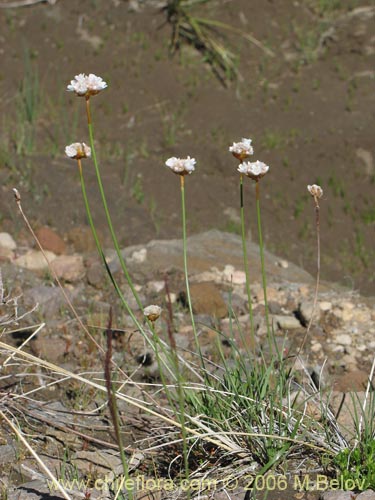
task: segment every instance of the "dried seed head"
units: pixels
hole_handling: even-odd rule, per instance
[[[150,305],[146,307],[143,312],[149,321],[153,322],[157,320],[159,318],[162,311],[162,310],[159,306],[155,305]]]
[[[323,195],[323,191],[321,187],[318,185],[314,184],[312,185],[308,185],[307,188],[309,192],[314,198],[318,199],[322,197]]]

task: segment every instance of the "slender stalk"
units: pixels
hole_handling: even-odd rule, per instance
[[[261,265],[262,283],[264,296],[265,306],[265,313],[267,332],[268,337],[270,342],[271,338],[271,333],[269,319],[269,313],[267,295],[267,286],[265,269],[264,254],[264,247],[263,243],[261,223],[260,202],[260,193],[259,182],[257,179],[256,184],[256,198],[257,218],[258,228],[259,242]]]
[[[182,210],[182,218],[183,240],[183,255],[184,267],[185,281],[186,291],[193,332],[197,350],[199,354],[202,368],[205,366],[200,346],[195,323],[190,292],[189,281],[188,277],[187,254],[187,246],[186,223],[185,193],[184,183],[185,185],[184,179],[185,181],[184,175],[180,175],[181,196]]]
[[[317,246],[317,269],[315,290],[312,310],[308,325],[304,337],[300,346],[297,352],[293,365],[294,366],[302,351],[304,347],[310,331],[312,325],[317,304],[318,292],[320,281],[320,262],[321,258],[320,241],[320,208],[318,198],[314,195],[315,209],[316,232]]]
[[[119,261],[129,286],[141,311],[143,311],[143,306],[135,289],[130,276],[125,262],[121,252],[113,226],[105,194],[98,163],[95,149],[93,127],[90,106],[90,97],[86,96],[86,110],[90,141],[91,151],[95,169],[98,184],[103,206],[108,226]]]
[[[108,266],[101,244],[99,240],[93,219],[87,195],[83,173],[82,169],[81,160],[77,160],[80,177],[81,187],[83,197],[87,216],[89,223],[96,245],[98,251],[102,259],[107,272],[114,287],[123,305],[128,313],[131,317],[137,327],[142,331],[142,327],[132,311],[130,307],[124,297],[122,292],[119,287]]]
[[[112,356],[112,337],[113,333],[112,328],[112,309],[110,307],[108,327],[106,331],[107,345],[107,349],[105,357],[104,368],[105,379],[108,399],[108,404],[115,434],[117,443],[119,447],[124,476],[127,480],[129,476],[129,472],[127,460],[124,449],[121,433],[119,413],[116,398],[116,394],[113,388],[111,377],[111,372],[110,368]],[[128,490],[130,500],[133,500],[133,492]]]
[[[244,205],[243,196],[243,176],[241,173],[240,178],[240,205],[241,227],[242,242],[243,254],[244,266],[246,281],[246,289],[248,298],[248,302],[250,322],[251,349],[254,353],[256,343],[255,336],[253,318],[252,302],[251,295],[250,286],[249,269],[247,253],[246,237],[245,226]]]

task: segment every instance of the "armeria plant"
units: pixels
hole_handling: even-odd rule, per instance
[[[271,468],[275,469],[289,456],[303,460],[307,457],[317,462],[323,454],[332,457],[349,446],[339,431],[334,417],[328,406],[323,407],[322,396],[306,373],[307,383],[301,384],[294,376],[295,360],[300,357],[310,331],[316,306],[320,277],[320,200],[323,194],[322,188],[315,184],[307,186],[315,207],[318,256],[316,285],[313,308],[304,339],[295,353],[288,359],[278,350],[275,336],[269,316],[260,205],[260,182],[271,168],[261,161],[249,162],[254,152],[251,139],[244,138],[239,142],[234,142],[228,149],[238,161],[242,245],[250,323],[250,331],[244,333],[250,337],[250,350],[245,354],[234,341],[231,356],[225,355],[218,341],[219,364],[204,358],[198,335],[188,277],[188,249],[186,223],[187,215],[185,200],[186,179],[195,171],[196,160],[189,156],[182,158],[170,157],[164,164],[180,178],[183,251],[186,294],[199,364],[188,362],[180,355],[170,327],[168,332],[169,346],[161,339],[156,323],[162,312],[159,305],[143,306],[132,281],[118,243],[108,206],[95,149],[91,102],[91,98],[107,88],[107,82],[95,75],[78,74],[68,86],[68,90],[85,99],[90,146],[80,141],[65,147],[66,155],[77,162],[86,212],[100,257],[122,305],[155,354],[160,374],[162,388],[170,405],[167,409],[158,404],[153,396],[143,391],[145,402],[127,396],[124,392],[125,381],[116,390],[110,368],[115,368],[120,376],[127,376],[111,359],[112,317],[107,328],[107,349],[104,360],[105,384],[101,384],[86,377],[72,373],[0,342],[0,348],[7,349],[33,363],[39,362],[41,366],[106,393],[116,437],[120,450],[125,478],[129,477],[129,466],[122,441],[120,423],[116,401],[120,400],[142,411],[158,417],[177,432],[176,442],[181,445],[180,478],[189,479],[194,457],[201,467],[193,471],[205,475],[204,464],[211,466],[210,458],[202,457],[208,446],[215,463],[227,464],[230,458],[234,482],[251,473],[263,474]],[[269,352],[256,344],[249,268],[246,243],[245,208],[244,200],[245,176],[255,182],[255,201],[267,336]],[[93,160],[102,203],[110,233],[123,273],[140,309],[139,315],[132,310],[107,263],[90,208],[89,195],[86,191],[82,159]],[[369,403],[370,379],[357,428],[358,434],[354,449],[372,451],[372,446],[361,446],[360,441],[374,439],[372,424],[365,411],[367,403],[374,415],[374,404]],[[354,455],[351,463],[345,451],[334,464],[340,467],[345,461],[359,467],[363,458]],[[231,332],[236,327],[241,330],[240,323],[229,307]],[[308,412],[309,406],[321,408],[322,418],[318,420]],[[23,216],[19,192],[15,191],[16,201]],[[163,445],[149,447],[154,451]],[[225,486],[222,477],[217,484]],[[370,378],[375,370],[374,363]]]

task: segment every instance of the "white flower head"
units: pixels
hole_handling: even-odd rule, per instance
[[[238,170],[240,173],[245,175],[249,177],[254,180],[258,181],[262,177],[269,171],[269,166],[262,162],[258,160],[255,162],[244,162],[239,165]]]
[[[318,199],[322,197],[323,195],[323,189],[318,185],[314,184],[312,185],[308,185],[307,188],[310,194],[316,199]]]
[[[146,307],[143,312],[147,319],[153,322],[157,320],[159,318],[162,311],[162,310],[159,306],[155,305],[150,305]]]
[[[83,96],[87,97],[98,94],[102,90],[103,90],[107,87],[107,83],[100,77],[93,74],[86,75],[82,73],[76,76],[67,87],[67,90],[75,92],[77,96]]]
[[[252,145],[251,147],[252,140],[250,139],[242,138],[242,140],[241,141],[237,143],[233,143],[233,145],[229,147],[229,152],[231,152],[235,157],[241,161],[242,161],[252,155],[254,151]]]
[[[84,143],[76,142],[78,143],[73,143],[65,147],[65,152],[68,157],[74,159],[78,159],[87,158],[91,156],[91,150],[89,146],[88,146]]]
[[[188,157],[184,159],[173,157],[169,158],[164,164],[169,167],[174,173],[181,175],[191,174],[195,169],[196,159]]]

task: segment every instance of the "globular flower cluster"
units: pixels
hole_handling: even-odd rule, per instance
[[[247,158],[254,153],[253,147],[251,146],[252,140],[250,139],[242,138],[241,142],[235,143],[229,147],[229,151],[241,162],[237,170],[243,175],[245,175],[256,181],[257,181],[267,173],[269,169],[269,166],[262,162],[258,160],[254,162],[244,161]]]
[[[106,82],[102,78],[91,73],[88,76],[82,73],[76,76],[67,87],[67,90],[70,91],[75,92],[77,96],[89,97],[97,94],[108,86]]]
[[[91,150],[89,146],[82,142],[77,142],[69,145],[65,147],[65,152],[68,157],[72,159],[76,159],[79,160],[85,158],[87,158],[91,156]]]
[[[174,157],[169,158],[164,164],[171,169],[175,173],[180,175],[184,175],[191,174],[195,169],[196,159],[188,157],[183,159]]]
[[[262,177],[268,172],[269,168],[266,164],[258,160],[255,162],[242,162],[237,169],[240,173],[245,175],[249,177],[254,180],[258,181]]]
[[[251,147],[252,140],[250,139],[242,138],[242,140],[241,141],[237,143],[233,143],[233,145],[229,147],[229,151],[239,160],[242,162],[251,155],[252,155],[254,151],[252,145]]]

